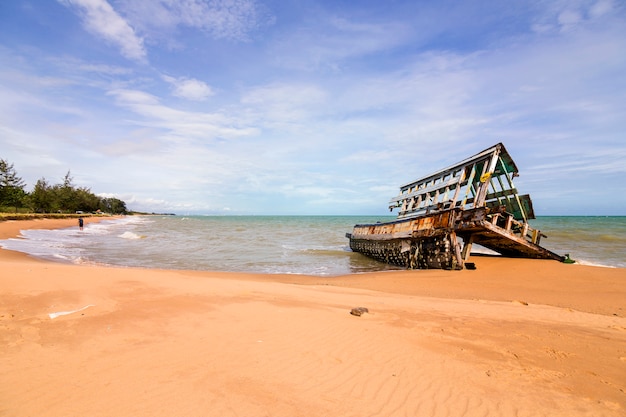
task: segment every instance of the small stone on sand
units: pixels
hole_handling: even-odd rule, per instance
[[[350,314],[357,316],[361,316],[364,313],[368,313],[369,311],[367,308],[363,307],[355,307],[357,308],[353,308],[350,312]]]

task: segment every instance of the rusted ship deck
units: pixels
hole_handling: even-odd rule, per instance
[[[503,145],[500,143],[454,165],[400,187],[400,193],[390,201],[390,210],[399,209],[398,218],[392,222],[356,225],[351,233],[346,234],[350,241],[350,249],[380,261],[413,269],[437,268],[446,269],[463,269],[468,258],[473,244],[479,244],[504,256],[555,260],[564,261],[563,257],[540,246],[541,237],[547,237],[528,224],[528,220],[535,218],[531,200],[528,195],[519,195],[512,179],[518,175],[517,167]]]

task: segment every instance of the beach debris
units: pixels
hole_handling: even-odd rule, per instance
[[[512,303],[515,304],[519,305],[528,306],[528,303],[524,301],[520,300],[513,300]]]
[[[96,306],[94,305],[87,305],[77,310],[75,310],[58,312],[54,313],[50,313],[48,314],[50,319],[53,319],[58,317],[75,313],[82,311],[90,307]]]
[[[364,313],[369,313],[369,312],[368,308],[364,307],[356,307],[351,309],[350,314],[356,316],[360,316]]]
[[[576,263],[576,261],[572,259],[571,259],[569,254],[565,254],[564,257],[563,263],[568,264],[572,264]]]

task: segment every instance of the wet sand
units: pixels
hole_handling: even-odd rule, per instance
[[[160,270],[67,265],[38,260],[19,253],[0,249],[0,416],[44,415],[49,416],[406,416],[624,416],[626,412],[626,270],[545,261],[472,256],[478,269],[459,271],[400,271],[331,277]],[[0,222],[0,239],[15,237],[25,228],[75,227],[77,219]],[[369,312],[357,317],[349,313],[353,307],[366,307]]]

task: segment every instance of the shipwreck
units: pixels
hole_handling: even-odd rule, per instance
[[[535,218],[530,195],[520,195],[512,180],[518,176],[518,168],[501,142],[456,164],[401,186],[399,194],[389,202],[390,211],[398,210],[397,219],[390,222],[355,225],[352,232],[346,234],[352,251],[357,252],[380,261],[410,269],[425,269],[430,268],[458,270],[473,267],[473,263],[467,262],[473,244],[478,244],[507,257],[564,260],[566,258],[540,246],[540,241],[547,236],[529,225],[528,220]]]

